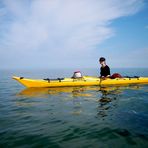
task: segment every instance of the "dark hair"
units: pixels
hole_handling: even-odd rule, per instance
[[[105,61],[105,59],[106,58],[102,57],[98,60],[101,62]]]

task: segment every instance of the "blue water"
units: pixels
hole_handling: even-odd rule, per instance
[[[92,147],[97,148],[114,148],[118,147],[120,148],[131,147],[148,148],[148,85],[137,85],[117,87],[106,87],[102,88],[98,87],[79,87],[43,89],[26,89],[15,81],[11,79],[12,75],[24,76],[34,78],[48,78],[46,77],[54,78],[71,76],[74,70],[72,69],[65,70],[61,69],[57,70],[51,69],[53,70],[1,70],[0,73],[0,147],[19,147],[23,148],[34,147],[52,147],[63,148],[67,147],[76,148],[88,148]],[[143,76],[148,76],[148,69],[112,69],[112,73],[117,72],[127,75],[132,76],[138,75]],[[95,69],[81,69],[82,73],[85,75],[97,75],[99,72]]]

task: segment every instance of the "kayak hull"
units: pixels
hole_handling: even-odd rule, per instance
[[[60,79],[55,80],[51,80],[47,79],[48,80],[38,79],[30,79],[19,77],[13,76],[13,80],[14,79],[23,85],[28,88],[34,88],[39,87],[37,88],[44,87],[44,88],[51,87],[62,87],[79,86],[100,86],[117,85],[134,84],[148,84],[148,77],[130,78],[118,78],[112,79],[108,78],[104,80],[101,79],[97,77],[85,76],[83,76],[83,78],[76,79],[70,78],[65,78],[60,80]]]

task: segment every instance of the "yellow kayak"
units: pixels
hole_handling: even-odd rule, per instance
[[[108,78],[104,80],[97,77],[88,76],[84,76],[81,78],[75,78],[77,79],[71,78],[67,78],[49,79],[30,79],[22,77],[13,76],[13,79],[17,80],[20,83],[26,87],[30,88],[41,87],[47,88],[48,87],[61,87],[78,86],[100,86],[117,85],[134,84],[148,84],[148,77],[141,77],[125,78],[118,78],[112,79]]]

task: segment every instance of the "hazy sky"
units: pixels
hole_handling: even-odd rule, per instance
[[[98,66],[98,58],[102,56],[106,57],[108,65],[112,67],[148,67],[148,0],[0,0],[0,69],[5,68],[64,68],[81,67],[90,68]]]

